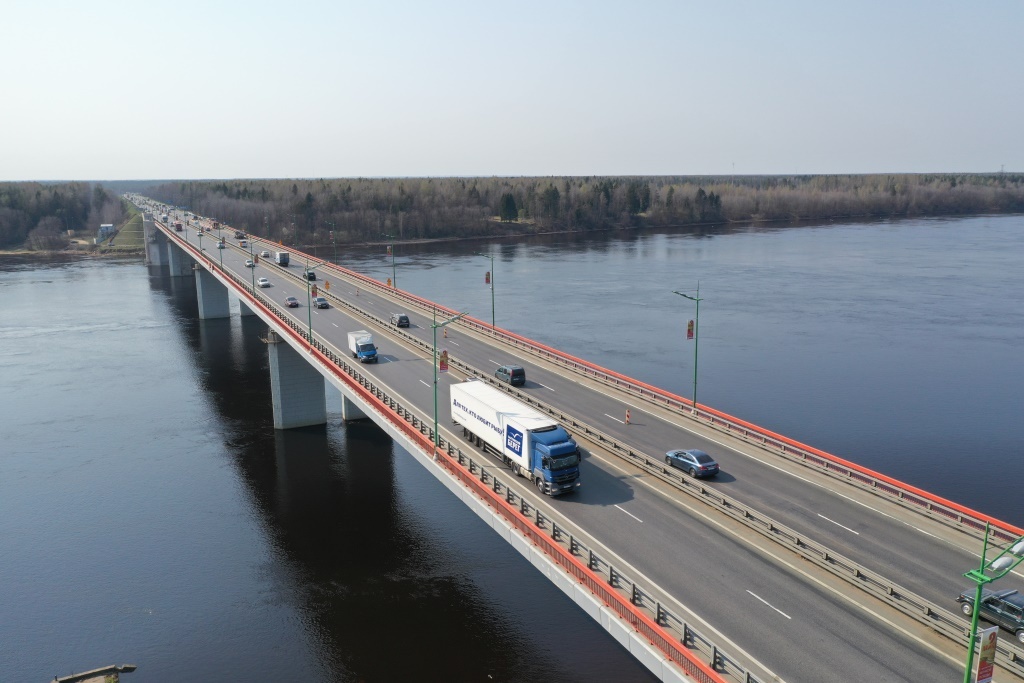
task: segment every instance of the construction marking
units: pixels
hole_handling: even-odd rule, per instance
[[[856,535],[860,535],[860,533],[833,520],[818,513],[818,517],[819,517],[840,527]]]
[[[643,520],[640,519],[617,504],[613,506],[617,508],[621,511],[633,518],[637,520],[638,522],[643,523]]]
[[[777,612],[786,618],[791,620],[792,618],[788,615],[772,605],[768,602],[762,598],[751,591],[747,590],[748,593],[757,599]]]

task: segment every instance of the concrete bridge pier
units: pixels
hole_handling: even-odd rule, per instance
[[[161,231],[156,228],[155,224],[151,221],[143,220],[144,241],[147,265],[158,266],[167,265],[167,254],[168,242],[166,237]]]
[[[274,424],[275,429],[288,429],[307,426],[325,424],[327,420],[325,381],[318,369],[311,364],[304,354],[296,350],[271,330],[267,333],[270,368]]]
[[[342,418],[344,422],[348,422],[358,420],[368,419],[366,415],[357,403],[349,398],[343,390],[342,393]]]
[[[228,290],[226,286],[219,281],[206,269],[197,266],[194,271],[196,281],[199,315],[200,319],[230,318]]]
[[[170,270],[170,277],[182,277],[190,275],[196,262],[189,254],[172,242],[167,241],[167,260]]]
[[[239,304],[239,312],[242,317],[252,316],[256,315],[255,310],[248,305],[243,299],[239,298],[238,302]]]

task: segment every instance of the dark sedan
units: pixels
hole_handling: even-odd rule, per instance
[[[719,473],[719,464],[705,452],[695,449],[675,450],[666,453],[665,462],[671,466],[685,470],[693,477],[699,478],[712,477]]]
[[[285,303],[287,307],[299,307],[299,301],[294,297],[290,296],[285,299]]]

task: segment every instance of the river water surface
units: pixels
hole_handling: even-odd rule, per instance
[[[40,681],[105,664],[132,662],[141,668],[124,680],[485,681],[644,681],[650,675],[378,429],[369,425],[339,426],[340,404],[330,399],[331,426],[278,433],[272,427],[267,359],[256,318],[198,322],[194,283],[135,263],[0,260],[0,615],[0,681]],[[1011,216],[731,231],[648,232],[397,246],[396,271],[400,287],[489,321],[492,294],[483,281],[494,255],[496,324],[688,397],[693,392],[693,344],[684,338],[693,303],[671,292],[701,293],[698,400],[1020,525],[1024,520],[1019,492],[1024,466],[1016,430],[1024,410],[1024,217]],[[380,279],[391,276],[391,261],[378,250],[345,250],[340,261]]]

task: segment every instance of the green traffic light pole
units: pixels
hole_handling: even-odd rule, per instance
[[[312,335],[311,320],[310,280],[308,275],[322,264],[322,263],[312,267],[309,266],[309,260],[307,255],[304,273],[306,283],[307,297],[307,312],[309,332],[309,341],[311,348],[313,339]]]
[[[495,326],[495,291],[494,287],[495,283],[494,260],[493,254],[489,254],[479,253],[478,255],[489,258],[491,263],[490,274],[490,287],[492,295],[492,333],[494,332]]]
[[[383,234],[382,232],[382,236],[389,239],[389,250],[391,254],[392,258],[392,269],[393,273],[392,280],[392,284],[393,288],[397,289],[397,279],[395,261],[394,236],[389,234]]]
[[[439,446],[438,424],[437,415],[438,414],[437,401],[437,387],[438,383],[436,329],[444,327],[458,320],[468,314],[466,312],[460,313],[439,323],[436,321],[436,309],[433,309],[433,316],[432,328],[433,336],[433,407],[433,441],[435,449]]]
[[[696,303],[695,325],[694,336],[695,345],[694,360],[694,372],[693,387],[692,408],[695,413],[697,409],[697,367],[699,343],[699,304],[702,299],[699,296],[699,282],[698,280],[696,295],[693,296],[677,291],[672,292]]]
[[[968,571],[963,576],[975,582],[976,587],[972,611],[972,620],[963,683],[971,683],[977,628],[984,586],[1002,577],[1011,571],[1024,560],[1024,536],[1019,538],[990,562],[986,562],[990,525],[986,523],[985,534],[979,569]],[[990,576],[986,571],[993,572]]]

